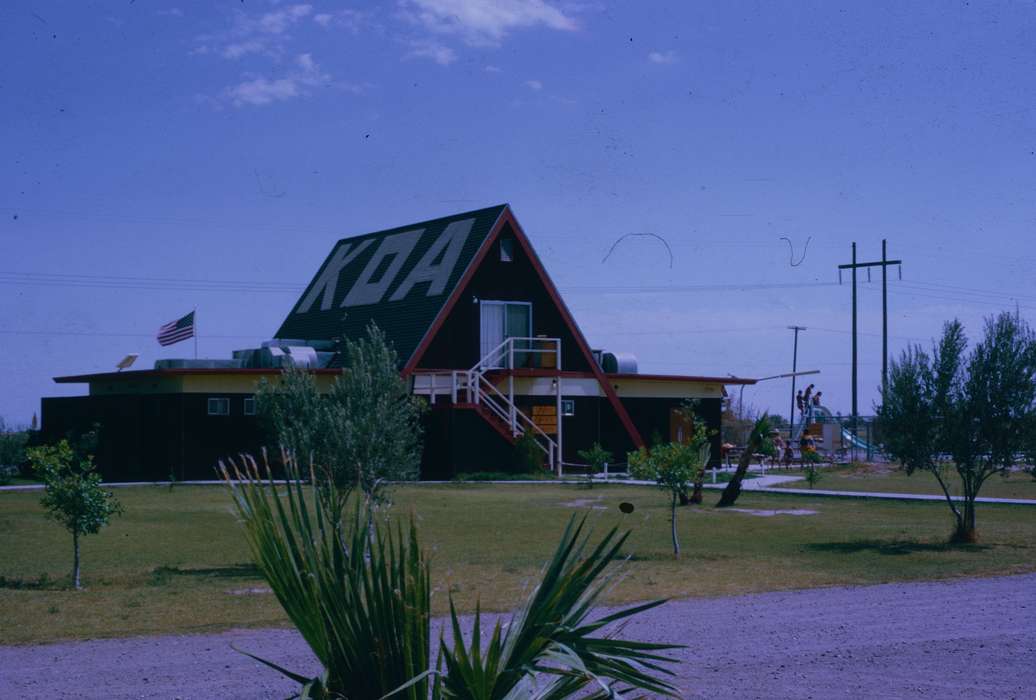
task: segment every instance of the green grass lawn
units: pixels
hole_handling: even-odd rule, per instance
[[[550,553],[571,513],[587,513],[598,531],[617,523],[634,531],[625,549],[631,557],[626,578],[609,596],[613,602],[672,596],[709,596],[810,587],[1036,571],[1036,509],[1022,506],[981,506],[978,514],[981,545],[954,548],[944,545],[952,525],[947,507],[942,503],[862,501],[745,493],[737,504],[740,509],[814,509],[816,515],[761,517],[749,513],[690,507],[678,510],[684,557],[676,562],[671,556],[666,495],[654,488],[622,485],[598,486],[452,484],[396,488],[392,518],[416,514],[423,543],[431,552],[435,610],[445,611],[449,590],[463,609],[471,610],[479,597],[485,610],[513,608]],[[83,541],[83,592],[65,590],[71,558],[71,540],[59,526],[43,517],[38,493],[0,492],[0,643],[28,643],[57,640],[284,625],[285,619],[251,563],[240,528],[231,514],[228,495],[221,486],[164,486],[116,489],[126,511],[111,527]],[[622,500],[635,503],[636,512],[623,516],[616,507]],[[719,492],[706,491],[707,506],[715,502]]]
[[[927,472],[917,472],[910,476],[900,469],[885,467],[876,468],[864,465],[855,467],[820,468],[822,479],[816,483],[816,489],[943,495],[935,477]],[[980,491],[980,497],[1036,499],[1036,479],[1027,473],[1016,471],[1005,477],[995,474],[987,480]],[[955,471],[949,468],[944,475],[953,495],[961,495],[960,480]],[[775,488],[809,488],[805,481],[781,483]],[[793,471],[786,474],[802,476],[802,471]],[[786,473],[780,470],[769,472],[778,476]]]

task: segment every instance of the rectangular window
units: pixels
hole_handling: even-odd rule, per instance
[[[252,416],[256,415],[256,406],[254,398],[245,398],[243,401],[243,414],[247,416]]]
[[[563,416],[575,416],[575,401],[571,399],[562,399],[561,403]]]
[[[208,398],[208,415],[213,416],[226,416],[230,414],[229,402],[229,398]]]
[[[501,238],[500,243],[500,260],[503,262],[512,262],[514,253],[514,238]]]

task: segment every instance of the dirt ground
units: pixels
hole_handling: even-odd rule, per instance
[[[1036,691],[1036,574],[1012,577],[793,591],[714,599],[675,601],[639,617],[626,632],[641,639],[684,643],[676,676],[684,698],[1032,698]],[[247,630],[208,635],[150,637],[0,648],[0,698],[285,698],[295,690],[292,684],[234,650],[232,646],[272,659],[293,670],[315,672],[316,666],[297,634],[287,630]]]

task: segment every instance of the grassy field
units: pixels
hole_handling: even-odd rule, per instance
[[[943,495],[935,477],[927,472],[918,472],[908,476],[905,471],[884,466],[859,465],[854,467],[821,468],[822,479],[815,485],[816,489]],[[985,482],[980,492],[981,497],[1036,499],[1036,480],[1026,472],[1015,471],[1006,476],[994,475]],[[950,469],[944,473],[953,495],[960,495],[961,491],[959,478],[954,470]],[[806,481],[781,483],[775,488],[808,488]],[[802,471],[788,472],[788,474],[802,476]],[[781,475],[786,472],[775,470],[772,474]]]
[[[513,608],[553,548],[569,515],[587,512],[598,531],[615,523],[634,530],[626,550],[631,557],[626,578],[610,595],[613,602],[672,596],[712,596],[782,589],[1036,571],[1036,510],[1022,506],[984,506],[979,509],[980,546],[946,547],[951,521],[942,503],[878,502],[745,493],[738,508],[816,511],[811,515],[773,515],[684,507],[678,514],[684,557],[676,562],[671,557],[667,503],[663,493],[649,487],[457,484],[398,488],[395,493],[394,519],[415,513],[424,545],[431,551],[435,609],[444,611],[449,590],[464,609],[471,609],[479,596],[485,609]],[[286,624],[282,613],[252,565],[224,489],[216,486],[118,488],[126,513],[99,535],[85,538],[83,545],[83,592],[66,591],[71,555],[70,539],[59,526],[43,518],[38,493],[0,492],[0,643],[30,643],[61,639],[198,631]],[[623,516],[616,507],[622,500],[635,503],[636,512]],[[719,496],[706,491],[707,506]]]

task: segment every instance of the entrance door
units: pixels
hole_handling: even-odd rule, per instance
[[[532,332],[531,313],[531,303],[524,302],[480,301],[480,356],[484,358],[486,367],[504,367],[507,363],[506,353],[501,352],[495,357],[487,358],[487,355],[500,345],[508,337],[530,337]],[[525,365],[527,353],[517,353],[515,357],[515,366]]]
[[[685,412],[676,408],[670,409],[670,441],[685,444],[689,443],[694,433],[694,421],[689,419]]]

